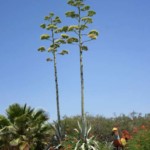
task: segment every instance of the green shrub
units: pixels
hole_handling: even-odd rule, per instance
[[[129,150],[150,150],[150,129],[148,130],[141,130],[136,133],[130,141],[129,139],[128,146]]]

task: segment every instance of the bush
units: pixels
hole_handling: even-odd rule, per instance
[[[138,131],[134,136],[133,134],[133,137],[130,141],[129,139],[128,146],[129,150],[149,150],[150,148],[150,129],[146,130],[148,129],[146,129]]]

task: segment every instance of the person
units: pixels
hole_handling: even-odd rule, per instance
[[[121,150],[125,149],[123,148],[124,146],[122,144],[121,139],[119,135],[118,128],[114,127],[112,130],[113,140],[114,150]],[[122,140],[123,140],[123,139],[122,138]]]

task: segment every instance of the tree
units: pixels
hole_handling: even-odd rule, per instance
[[[80,73],[81,91],[81,109],[82,123],[86,122],[85,121],[84,101],[84,84],[83,67],[83,51],[87,51],[88,49],[88,48],[85,44],[85,43],[96,39],[98,35],[98,32],[95,30],[87,31],[88,25],[92,23],[93,23],[92,17],[96,14],[96,12],[92,10],[90,10],[90,6],[89,6],[85,4],[85,0],[68,0],[68,3],[69,5],[74,7],[76,9],[71,11],[66,12],[66,17],[69,17],[76,20],[77,22],[77,24],[75,25],[68,26],[67,31],[75,33],[75,36],[71,38],[68,39],[68,43],[71,44],[74,42],[76,42],[78,46],[79,50],[80,64]]]
[[[12,146],[18,148],[22,149],[27,145],[29,145],[30,149],[34,148],[36,150],[36,149],[41,150],[45,147],[47,139],[48,135],[49,137],[50,129],[50,125],[46,122],[48,121],[48,117],[46,113],[42,110],[38,110],[36,111],[30,107],[29,108],[26,104],[23,106],[18,105],[20,104],[12,104],[14,105],[10,105],[8,109],[6,110],[7,114],[7,117],[1,117],[0,121],[3,125],[0,130],[0,139],[1,147],[5,149],[8,149],[12,147]]]

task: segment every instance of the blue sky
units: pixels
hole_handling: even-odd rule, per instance
[[[98,39],[89,43],[89,51],[84,53],[83,59],[84,65],[85,93],[85,111],[93,115],[102,115],[108,117],[113,116],[115,114],[119,115],[123,113],[127,115],[133,111],[139,112],[144,114],[149,113],[150,103],[150,45],[150,0],[112,0],[88,0],[86,1],[97,14],[93,17],[94,21],[92,25],[90,25],[90,29],[96,29],[99,31],[100,35]],[[40,35],[46,32],[39,27],[44,21],[44,17],[50,12],[54,12],[66,23],[73,23],[68,17],[66,20],[64,13],[73,8],[66,4],[66,0],[1,0],[0,9],[0,16],[1,20],[0,29],[0,108],[0,114],[4,114],[9,105],[15,103],[24,104],[26,103],[30,106],[36,108],[41,108],[47,111],[51,120],[55,120],[56,118],[55,90],[53,64],[45,61],[49,54],[45,53],[40,53],[37,51],[38,47],[45,45],[47,43],[40,40]],[[64,57],[58,56],[58,74],[60,97],[60,101],[61,115],[71,116],[80,114],[80,87],[79,64],[79,54],[76,47],[68,46],[70,53]]]

